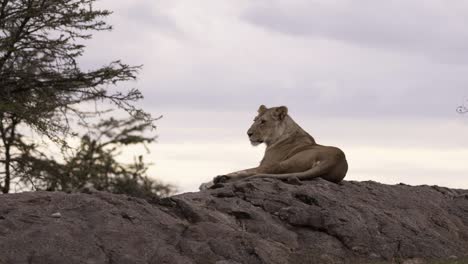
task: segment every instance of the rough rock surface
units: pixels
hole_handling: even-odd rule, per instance
[[[101,192],[78,193],[42,192],[0,195],[0,264],[25,263],[96,263],[155,263],[181,264],[198,263],[202,264],[311,263],[425,263],[429,260],[443,260],[452,261],[436,263],[462,263],[468,252],[468,191],[429,186],[385,185],[373,182],[346,182],[335,184],[319,179],[306,182],[283,182],[272,179],[256,179],[256,180],[225,184],[216,189],[194,193],[187,193],[159,200],[149,201]]]

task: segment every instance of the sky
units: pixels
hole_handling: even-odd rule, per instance
[[[99,0],[96,6],[114,11],[106,21],[115,28],[110,32],[98,32],[86,44],[86,51],[81,63],[84,68],[98,67],[118,58],[128,64],[143,65],[137,81],[120,85],[119,89],[139,88],[146,98],[137,104],[155,116],[164,115],[157,123],[158,142],[150,146],[151,152],[146,159],[154,164],[149,172],[156,178],[177,185],[180,192],[196,191],[199,185],[215,176],[259,165],[265,146],[252,147],[246,134],[259,106],[287,106],[291,117],[313,136],[319,144],[338,146],[345,152],[350,167],[346,180],[371,180],[389,184],[402,183],[414,185],[426,184],[468,189],[468,115],[457,114],[456,107],[468,102],[468,0],[400,0],[386,1],[364,0],[134,0]],[[127,150],[124,158],[128,159],[140,150]]]

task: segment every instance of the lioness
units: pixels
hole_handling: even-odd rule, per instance
[[[284,106],[268,108],[263,105],[261,105],[252,125],[247,132],[250,140],[251,144],[255,146],[265,142],[267,146],[264,157],[258,167],[239,171],[215,177],[212,182],[205,183],[200,186],[201,190],[209,188],[216,183],[234,181],[242,179],[249,179],[259,177],[270,177],[284,180],[290,178],[304,180],[320,177],[326,180],[337,183],[341,181],[345,176],[348,169],[348,165],[344,153],[339,148],[319,145],[315,142],[314,138],[302,129],[288,114],[288,109]]]

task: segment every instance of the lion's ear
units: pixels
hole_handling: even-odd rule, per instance
[[[277,107],[275,111],[275,114],[279,120],[282,120],[287,116],[288,112],[288,108],[285,106],[279,106],[281,107]]]
[[[261,105],[258,110],[259,115],[260,114],[264,113],[267,109],[268,108],[264,105]]]

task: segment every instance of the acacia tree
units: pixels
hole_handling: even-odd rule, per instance
[[[33,144],[26,144],[20,136],[16,143],[21,150],[20,155],[14,162],[17,169],[16,173],[22,188],[33,188],[38,190],[59,191],[72,191],[89,187],[99,190],[125,194],[145,198],[156,196],[167,196],[173,193],[175,189],[172,185],[162,183],[156,180],[149,178],[147,174],[148,164],[144,162],[142,156],[133,157],[133,162],[119,162],[117,159],[126,146],[143,145],[154,142],[156,136],[145,136],[145,131],[149,129],[149,124],[133,118],[120,120],[111,118],[94,125],[84,125],[87,132],[81,136],[80,144],[76,149],[62,148],[60,160],[42,152]]]
[[[138,67],[126,65],[117,60],[96,70],[82,71],[77,63],[77,59],[82,55],[85,47],[80,41],[91,38],[90,31],[99,31],[112,29],[102,19],[111,13],[106,10],[93,10],[93,4],[96,0],[0,0],[0,112],[5,113],[2,118],[9,118],[13,115],[40,132],[52,138],[68,131],[69,127],[64,120],[69,112],[80,115],[85,114],[73,107],[78,103],[106,99],[134,115],[138,115],[150,118],[147,114],[133,106],[131,102],[143,97],[137,89],[132,89],[126,93],[119,92],[109,93],[109,87],[119,82],[135,79]]]
[[[143,97],[138,89],[129,89],[126,93],[112,87],[121,82],[135,79],[139,67],[125,64],[119,61],[111,62],[104,66],[93,70],[83,71],[79,66],[77,60],[84,53],[83,41],[90,38],[95,31],[111,30],[111,27],[103,19],[112,13],[107,10],[96,10],[93,5],[96,0],[0,0],[0,154],[4,157],[0,159],[3,169],[0,173],[0,188],[3,193],[9,193],[12,178],[13,162],[12,153],[23,150],[17,141],[18,125],[25,126],[59,144],[66,144],[64,138],[74,133],[72,132],[69,119],[75,117],[83,120],[97,112],[83,112],[77,107],[80,103],[105,100],[128,112],[132,116],[149,124],[152,120],[151,116],[132,104]]]

